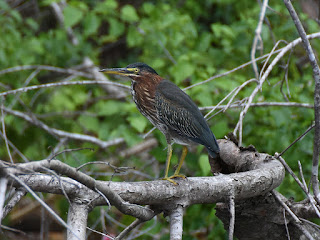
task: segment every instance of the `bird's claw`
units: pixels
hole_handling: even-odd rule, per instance
[[[175,174],[169,177],[162,178],[162,180],[166,180],[174,184],[174,185],[178,185],[178,183],[171,179],[176,178],[181,178],[186,179],[186,176],[184,175]]]

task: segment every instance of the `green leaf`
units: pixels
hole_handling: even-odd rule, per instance
[[[210,166],[208,159],[208,155],[206,155],[202,154],[199,159],[199,165],[201,169],[202,175],[205,176],[209,175],[211,167]]]
[[[101,22],[101,18],[97,18],[99,17],[92,13],[89,13],[84,19],[84,30],[83,32],[84,36],[89,36],[93,34],[97,33],[97,31],[99,27]]]
[[[97,118],[95,117],[83,115],[81,115],[78,119],[79,123],[86,129],[90,131],[97,132],[100,128],[99,122]]]
[[[139,20],[139,18],[134,7],[130,5],[125,5],[121,10],[121,19],[128,22],[135,22]]]
[[[228,125],[227,121],[220,121],[215,123],[214,117],[213,120],[209,120],[213,122],[214,122],[213,127],[213,132],[215,135],[217,139],[222,138],[223,138],[226,133],[228,133]]]
[[[145,129],[147,125],[147,121],[148,121],[145,117],[141,115],[136,115],[138,116],[130,116],[126,119],[131,123],[129,124],[139,132],[142,133]]]
[[[80,22],[80,21],[83,17],[83,12],[79,9],[73,6],[68,5],[63,9],[64,21],[65,27],[71,27]]]
[[[113,36],[117,37],[124,33],[125,28],[124,24],[116,19],[111,18],[109,21],[110,27],[109,33],[112,37]]]
[[[111,101],[105,101],[107,102],[100,101],[95,104],[94,110],[98,115],[99,116],[109,116],[123,112],[123,107],[124,103],[119,102],[110,100]]]
[[[195,68],[196,67],[189,62],[185,61],[179,61],[178,64],[174,65],[172,68],[172,74],[175,79],[177,83],[179,83],[188,77],[190,77],[194,72]]]

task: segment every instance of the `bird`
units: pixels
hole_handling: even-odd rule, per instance
[[[167,144],[167,153],[165,173],[163,180],[167,180],[176,185],[174,178],[187,178],[183,175],[180,175],[179,173],[188,151],[187,146],[195,143],[204,145],[208,152],[210,157],[214,159],[218,157],[220,150],[216,139],[199,109],[192,99],[182,90],[172,82],[163,78],[151,67],[144,63],[139,62],[131,64],[123,68],[107,68],[99,70],[105,73],[125,76],[131,78],[131,93],[134,101],[139,111],[157,128],[164,134]],[[177,167],[173,175],[168,177],[169,168],[172,155],[172,143],[183,145],[182,153]]]

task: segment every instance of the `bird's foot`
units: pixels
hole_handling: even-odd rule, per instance
[[[174,185],[178,185],[178,183],[171,179],[176,178],[181,178],[186,179],[186,176],[185,175],[175,174],[169,177],[162,178],[162,180],[166,180],[174,184]]]

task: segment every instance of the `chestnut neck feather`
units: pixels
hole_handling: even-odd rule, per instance
[[[143,77],[134,77],[132,83],[131,88],[132,86],[132,93],[133,99],[137,106],[137,107],[141,113],[149,119],[153,125],[155,125],[156,119],[155,96],[156,89],[158,85],[163,79],[163,78],[158,75],[157,75],[145,73],[144,72]]]

